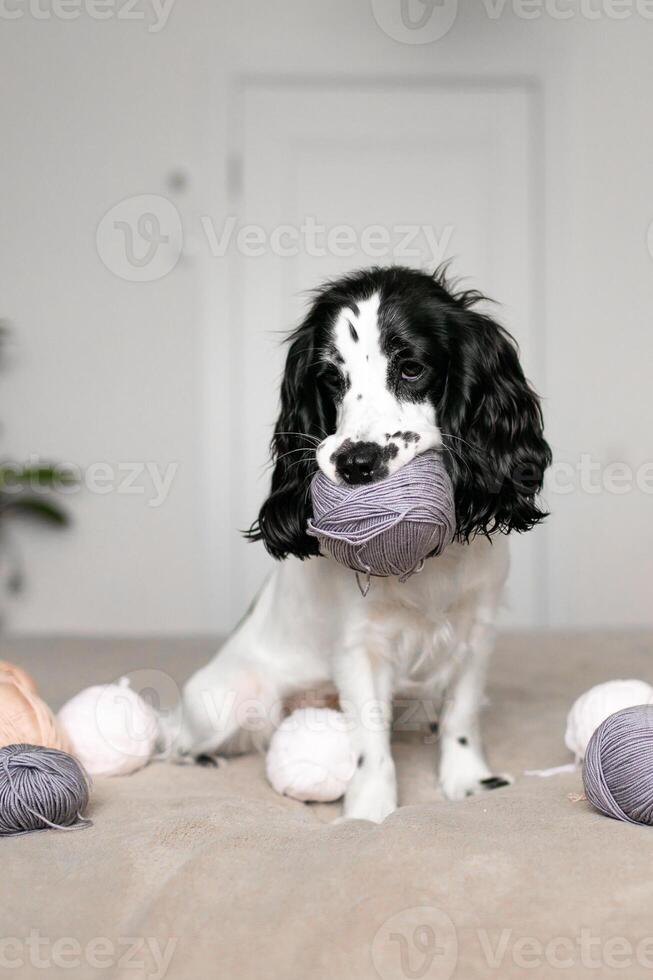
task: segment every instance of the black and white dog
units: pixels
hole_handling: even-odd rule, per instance
[[[493,775],[484,760],[478,721],[487,661],[493,645],[494,623],[509,565],[506,533],[530,529],[546,516],[536,501],[551,454],[545,441],[539,400],[523,375],[514,340],[489,317],[474,308],[482,297],[476,292],[454,292],[441,272],[431,276],[402,267],[366,269],[324,286],[317,293],[307,317],[292,335],[281,390],[281,406],[272,444],[274,466],[271,491],[248,535],[281,560],[248,613],[219,654],[189,680],[184,692],[184,726],[177,750],[191,756],[244,750],[273,731],[284,697],[329,683],[335,685],[359,756],[359,766],[344,798],[344,817],[382,821],[397,805],[396,779],[390,747],[391,708],[394,695],[426,699],[441,706],[439,775],[443,793],[452,800],[507,784],[507,778]],[[375,579],[366,598],[359,592],[352,572],[318,553],[317,541],[305,531],[310,512],[309,481],[318,466],[331,480],[357,484],[378,481],[429,448],[441,451],[454,484],[457,523],[455,543],[403,584],[394,578]]]

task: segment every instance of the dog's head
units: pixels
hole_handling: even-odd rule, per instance
[[[310,511],[310,480],[318,466],[330,479],[351,484],[371,483],[393,473],[416,455],[429,449],[441,449],[454,485],[458,540],[467,540],[474,534],[528,530],[546,516],[536,501],[551,454],[544,437],[539,400],[523,375],[514,341],[495,321],[472,308],[482,297],[476,292],[454,293],[441,272],[432,277],[406,268],[366,269],[320,288],[305,320],[292,335],[281,390],[281,407],[272,442],[274,466],[271,491],[248,535],[253,540],[263,540],[269,552],[280,559],[290,554],[303,558],[317,554],[317,541],[305,533]]]

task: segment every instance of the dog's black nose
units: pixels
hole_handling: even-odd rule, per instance
[[[363,484],[372,482],[378,477],[381,460],[381,448],[378,444],[371,442],[361,442],[353,443],[349,442],[342,447],[335,460],[337,473],[345,482],[351,485]]]

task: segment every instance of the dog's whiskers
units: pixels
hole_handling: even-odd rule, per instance
[[[314,458],[312,455],[313,452],[311,448],[302,447],[290,450],[289,450],[275,458],[279,461],[289,456],[298,453],[310,454],[306,456],[307,459]]]
[[[463,438],[449,433],[441,432],[440,434],[444,437],[457,440],[465,444],[471,449],[476,452],[482,453],[488,455],[487,451],[478,446],[473,445]]]
[[[305,433],[294,431],[275,431],[274,435],[275,437],[280,436],[297,436],[313,442],[316,446],[320,444],[321,440],[314,436]],[[324,433],[324,434],[326,438],[326,433]],[[324,432],[323,428],[321,431]]]

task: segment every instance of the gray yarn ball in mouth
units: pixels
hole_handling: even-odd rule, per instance
[[[91,821],[83,816],[89,800],[90,781],[80,763],[72,756],[62,750],[22,743],[0,747],[0,836],[18,835],[45,829],[73,830],[90,825]]]
[[[430,451],[417,456],[390,476],[375,483],[355,486],[335,484],[320,471],[314,476],[311,486],[313,517],[308,524],[308,533],[319,539],[321,552],[359,573],[380,577],[397,576],[403,581],[422,568],[425,558],[440,554],[453,539],[455,531],[455,510],[452,485],[440,453]]]
[[[611,715],[598,726],[588,743],[583,766],[583,780],[586,797],[595,808],[606,815],[622,821],[638,824],[653,825],[653,705],[644,704],[622,709]]]

